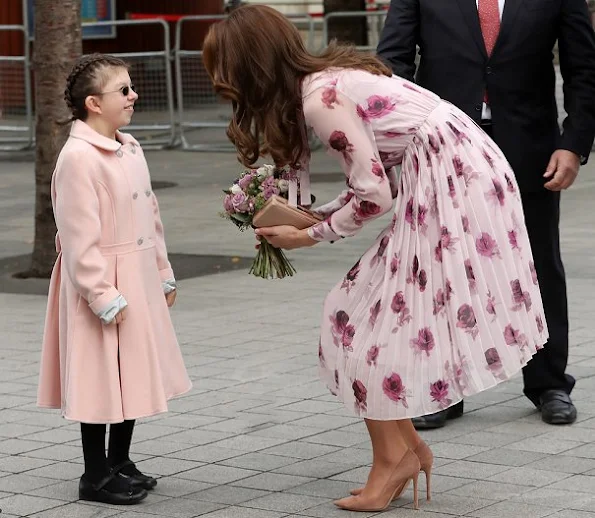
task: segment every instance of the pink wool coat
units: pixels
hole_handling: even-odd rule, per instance
[[[190,390],[191,386],[171,321],[161,282],[174,277],[168,258],[157,201],[152,191],[148,168],[141,147],[131,135],[117,133],[118,142],[100,135],[82,121],[75,121],[70,136],[60,154],[52,180],[52,199],[57,226],[56,246],[59,253],[51,278],[43,343],[38,398],[39,407],[60,408],[65,419],[91,423],[113,423],[150,416],[167,411],[167,400]],[[122,324],[104,325],[98,317],[121,294],[128,303],[126,319]]]

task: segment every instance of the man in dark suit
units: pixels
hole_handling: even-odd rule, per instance
[[[515,172],[521,191],[525,216],[544,304],[550,339],[524,369],[524,393],[539,409],[545,422],[555,424],[569,424],[576,420],[576,410],[570,398],[575,381],[566,371],[568,355],[568,318],[565,274],[560,254],[559,237],[560,191],[571,186],[577,176],[580,165],[586,163],[595,135],[595,38],[585,0],[392,0],[377,54],[391,66],[395,74],[417,83],[456,105],[483,127],[503,151]],[[564,104],[567,114],[561,135],[557,121],[553,51],[557,40],[560,66],[564,81]],[[413,420],[417,428],[434,428],[443,426],[447,418],[461,416],[462,403],[446,411]],[[420,49],[419,66],[416,73],[416,49]]]

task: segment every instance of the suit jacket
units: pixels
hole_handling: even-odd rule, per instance
[[[585,164],[595,138],[595,37],[585,0],[506,0],[498,39],[491,56],[487,55],[480,26],[476,0],[392,0],[377,54],[392,67],[394,73],[417,83],[456,105],[478,122],[481,118],[484,90],[488,90],[493,124],[493,138],[504,152],[516,174],[521,191],[537,191],[543,188],[543,175],[553,151],[558,148],[574,151]],[[564,81],[564,106],[568,115],[563,124],[563,135],[558,127],[555,94],[555,72],[553,62],[553,50],[558,40],[560,65]],[[420,63],[416,73],[416,45],[420,50]]]

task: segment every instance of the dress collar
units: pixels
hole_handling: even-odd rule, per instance
[[[70,133],[70,136],[87,142],[96,147],[109,151],[117,151],[122,145],[127,144],[139,145],[135,138],[129,134],[118,131],[116,133],[117,140],[110,139],[100,134],[94,130],[87,124],[79,119],[73,122]]]

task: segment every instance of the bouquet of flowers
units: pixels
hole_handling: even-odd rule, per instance
[[[223,201],[224,212],[220,215],[231,221],[242,231],[252,227],[253,217],[260,210],[271,197],[276,195],[288,199],[289,183],[294,177],[295,173],[288,168],[279,169],[271,165],[264,165],[256,169],[245,169],[229,189],[223,191],[226,195]],[[260,244],[257,255],[252,265],[249,273],[262,278],[282,278],[293,275],[296,271],[281,249],[276,248],[263,239]]]

